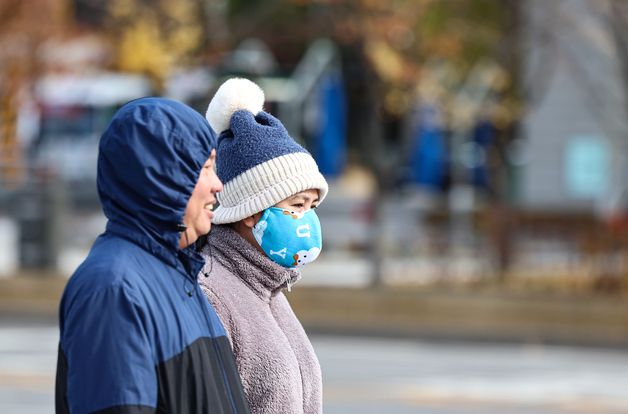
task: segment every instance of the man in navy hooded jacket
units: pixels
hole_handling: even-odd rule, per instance
[[[95,242],[88,256],[68,282],[60,306],[60,339],[56,386],[56,412],[61,413],[249,413],[245,400],[230,346],[223,327],[196,282],[196,277],[204,262],[192,246],[198,237],[209,232],[215,196],[223,187],[213,168],[216,140],[215,134],[201,115],[181,103],[161,98],[145,98],[128,103],[117,112],[100,141],[98,164],[98,188],[104,212],[108,219],[106,230]]]

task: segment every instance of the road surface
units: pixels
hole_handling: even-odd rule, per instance
[[[326,414],[380,413],[469,414],[489,413],[538,414],[594,413],[599,414],[628,413],[628,351],[504,344],[440,343],[406,340],[325,336],[314,336],[313,341],[323,367]],[[54,412],[54,377],[58,336],[57,328],[49,323],[28,321],[0,320],[0,413],[42,414]]]

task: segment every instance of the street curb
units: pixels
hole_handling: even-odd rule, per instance
[[[66,283],[67,279],[54,274],[43,273],[41,274],[28,274],[0,279],[0,314],[5,316],[28,317],[47,319],[56,319],[59,304],[62,293]]]
[[[292,292],[285,292],[295,312],[309,333],[324,333],[480,341],[502,341],[538,344],[557,344],[614,347],[628,347],[628,301],[619,297],[574,295],[557,295],[475,291],[471,289],[453,289],[421,287],[384,287],[377,289],[363,288],[317,287],[294,287]],[[55,275],[29,275],[0,279],[0,318],[21,320],[26,318],[56,321],[59,301],[68,279]]]
[[[295,290],[287,295],[293,309],[309,332],[328,332],[337,334],[398,336],[437,339],[520,342],[535,344],[556,344],[613,347],[628,347],[628,302],[617,298],[599,297],[564,297],[498,293],[486,293],[469,291],[459,292],[426,288],[334,289],[308,287]]]

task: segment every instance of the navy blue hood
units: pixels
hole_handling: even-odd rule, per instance
[[[193,109],[179,102],[161,98],[142,98],[126,104],[115,115],[100,140],[97,173],[98,189],[104,213],[109,220],[107,229],[134,241],[161,257],[175,258],[180,236],[177,225],[181,223],[185,209],[203,166],[216,144],[216,137],[206,120]]]

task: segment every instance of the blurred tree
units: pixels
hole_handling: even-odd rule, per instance
[[[520,3],[516,0],[396,0],[388,2],[373,0],[283,0],[245,2],[241,0],[231,0],[230,5],[231,32],[235,40],[253,33],[263,38],[275,52],[280,62],[296,63],[301,52],[312,39],[323,36],[331,37],[340,45],[348,100],[348,139],[353,158],[358,158],[374,170],[379,182],[380,196],[391,190],[404,156],[402,124],[409,111],[420,99],[433,98],[445,114],[447,125],[470,134],[476,123],[482,120],[490,122],[495,128],[496,137],[491,148],[490,162],[492,169],[488,195],[494,210],[488,216],[493,218],[493,236],[498,274],[505,274],[510,262],[510,222],[509,191],[514,186],[507,149],[518,133],[517,122],[521,100],[519,74],[520,56],[519,37]],[[481,101],[473,102],[471,97],[461,96],[461,91],[477,86],[468,82],[481,65],[490,69],[491,81],[481,86],[488,89]],[[448,69],[435,75],[434,67]]]
[[[40,70],[38,51],[40,45],[50,38],[63,32],[68,13],[67,2],[54,0],[1,0],[0,5],[0,177],[6,185],[15,185],[22,174],[21,168],[22,162],[17,131],[17,121],[21,98],[28,93]]]
[[[496,136],[491,147],[489,163],[493,167],[488,185],[490,229],[497,275],[506,275],[511,259],[511,234],[512,226],[509,191],[513,184],[510,161],[506,155],[508,146],[517,136],[517,113],[520,101],[519,84],[519,11],[517,2],[509,0],[498,2],[488,0],[436,1],[419,1],[396,1],[385,5],[366,1],[362,2],[361,21],[356,27],[364,27],[365,52],[380,80],[378,95],[382,105],[379,111],[387,118],[401,119],[418,99],[437,104],[444,114],[446,126],[454,132],[452,172],[453,186],[467,182],[469,173],[458,158],[460,145],[467,139],[478,122],[488,120],[495,128]],[[390,188],[395,167],[404,153],[392,156],[388,165],[380,165],[379,177],[388,178],[381,187]],[[483,88],[486,92],[478,94],[478,90]],[[491,81],[482,80],[491,75]]]
[[[177,1],[161,0],[150,2],[139,0],[113,0],[107,4],[107,14],[104,25],[106,26],[116,48],[116,56],[115,65],[118,70],[146,74],[153,80],[155,89],[161,92],[165,80],[176,66],[192,65],[202,55],[206,42],[205,13],[204,0],[181,0]]]

